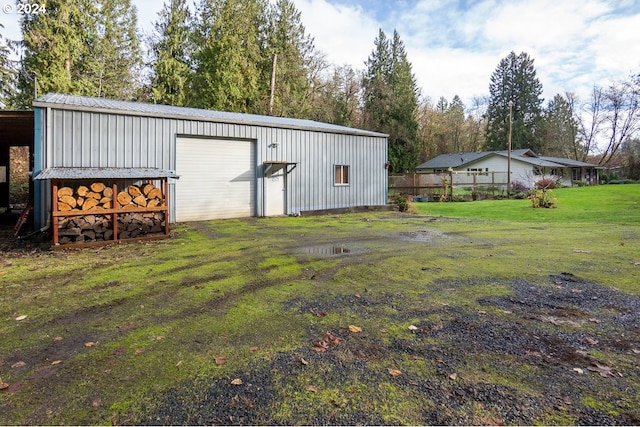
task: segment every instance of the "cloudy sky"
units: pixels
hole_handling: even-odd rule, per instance
[[[314,37],[316,47],[325,53],[329,61],[337,65],[347,64],[362,70],[380,28],[389,36],[397,29],[404,44],[423,95],[435,100],[442,96],[450,101],[457,93],[469,107],[473,97],[487,95],[490,77],[501,59],[513,51],[517,54],[524,51],[532,58],[544,91],[543,96],[547,101],[557,93],[571,91],[585,99],[594,84],[603,86],[612,81],[626,78],[632,73],[640,73],[640,2],[632,0],[332,0],[294,0],[308,33]],[[138,9],[140,30],[148,32],[162,5],[162,0],[131,0]],[[0,22],[5,25],[4,36],[19,39],[18,14],[0,12]],[[13,4],[13,0],[0,0],[0,5]]]

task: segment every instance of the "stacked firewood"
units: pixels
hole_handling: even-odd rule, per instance
[[[58,225],[58,229],[59,243],[61,244],[111,240],[113,239],[113,233],[112,222],[109,216],[101,215],[95,215],[88,215],[60,218]]]
[[[58,190],[58,211],[69,211],[80,210],[84,211],[95,210],[108,209],[113,207],[112,200],[113,192],[112,188],[106,186],[100,182],[94,182],[89,187],[81,185],[75,190],[70,187],[63,187]]]
[[[141,236],[148,236],[156,234],[161,234],[164,230],[165,225],[164,212],[149,212],[141,213],[131,212],[133,213],[119,214],[118,217],[118,239],[135,238]]]
[[[120,191],[117,195],[117,200],[120,206],[124,208],[153,207],[159,206],[162,204],[163,196],[162,191],[157,187],[150,183],[142,186],[130,185],[127,190]]]
[[[106,186],[100,182],[94,182],[89,187],[82,185],[75,190],[70,187],[63,187],[58,190],[58,210],[63,212],[68,211],[80,210],[84,211],[95,210],[108,209],[113,207],[113,191],[111,187]],[[157,187],[150,183],[142,186],[130,185],[126,190],[120,191],[117,195],[118,204],[123,208],[154,207],[162,205],[163,197],[162,191]]]
[[[114,190],[100,182],[94,182],[89,187],[81,185],[74,189],[70,187],[63,187],[58,190],[58,210],[72,215],[60,217],[58,224],[59,244],[114,240],[112,218],[110,214],[101,215],[95,211],[114,208]],[[165,229],[165,212],[117,212],[117,240],[162,234]],[[157,207],[163,205],[163,194],[161,189],[150,183],[139,186],[131,185],[115,194],[118,210],[126,211]],[[79,212],[88,212],[85,214],[76,214]]]

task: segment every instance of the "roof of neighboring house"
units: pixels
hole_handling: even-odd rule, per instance
[[[481,159],[492,156],[499,156],[507,158],[509,154],[507,150],[502,151],[490,151],[466,153],[462,153],[442,154],[418,166],[417,170],[434,169],[455,169],[469,165]],[[594,165],[569,159],[538,156],[530,149],[518,149],[511,151],[511,159],[542,167],[560,167],[564,166],[573,167],[594,167]]]
[[[553,157],[545,156],[540,156],[540,158],[549,161],[563,165],[571,167],[593,167],[602,168],[599,166],[588,163],[572,159],[566,158]]]
[[[51,108],[134,115],[193,120],[272,127],[279,128],[294,129],[344,134],[379,137],[388,137],[387,134],[309,120],[229,112],[137,102],[115,100],[100,98],[53,93],[49,93],[33,101],[34,107],[53,107]]]

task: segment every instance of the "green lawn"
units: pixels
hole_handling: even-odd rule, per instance
[[[640,389],[640,332],[636,316],[640,301],[640,244],[639,185],[557,189],[558,209],[532,209],[526,200],[416,204],[419,214],[389,212],[303,217],[257,218],[177,224],[172,227],[172,240],[56,252],[26,249],[0,253],[0,382],[10,387],[0,392],[0,424],[398,424],[638,424],[640,395],[628,391]],[[594,363],[611,368],[616,377],[603,377],[588,369]],[[313,350],[321,340],[331,343],[326,351]],[[552,279],[563,272],[568,279]]]
[[[552,190],[558,200],[556,209],[532,209],[530,200],[489,200],[472,202],[432,203],[416,203],[417,210],[423,214],[454,217],[520,221],[549,222],[610,223],[626,223],[631,224],[640,222],[640,184],[627,184],[623,185],[607,185],[588,187],[564,188]]]

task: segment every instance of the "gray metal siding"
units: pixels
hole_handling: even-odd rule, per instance
[[[387,174],[384,166],[387,160],[387,139],[383,136],[355,135],[305,130],[168,118],[163,118],[50,108],[42,109],[47,112],[48,142],[42,147],[46,159],[42,167],[151,167],[175,171],[176,137],[181,136],[196,136],[256,140],[257,181],[256,185],[257,215],[263,215],[262,174],[262,162],[269,160],[282,160],[298,163],[287,178],[287,213],[367,205],[383,205],[387,203]],[[346,186],[334,186],[334,168],[336,164],[350,165],[350,184]],[[175,218],[175,185],[170,184],[171,220]],[[278,143],[278,148],[269,148],[270,143]]]

